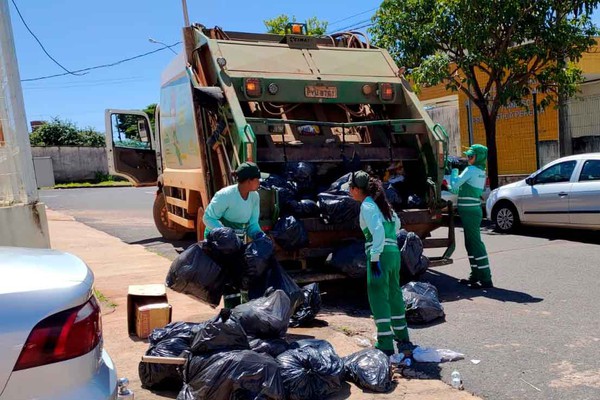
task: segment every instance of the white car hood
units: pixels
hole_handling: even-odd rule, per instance
[[[58,312],[81,305],[91,296],[94,279],[92,272],[83,261],[69,254],[51,250],[29,249],[0,247],[0,322],[0,382],[0,395],[5,387],[20,353],[33,327],[43,319]]]

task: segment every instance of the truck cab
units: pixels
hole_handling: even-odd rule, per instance
[[[264,173],[285,176],[289,166],[301,161],[315,166],[314,187],[324,188],[344,174],[358,168],[365,169],[387,181],[391,171],[401,165],[404,188],[416,201],[396,207],[404,228],[424,238],[424,247],[445,247],[444,255],[433,260],[433,264],[448,264],[454,247],[454,231],[451,219],[441,213],[448,206],[440,196],[447,151],[447,136],[443,128],[432,121],[387,51],[372,47],[365,38],[351,32],[322,37],[293,34],[282,35],[229,32],[196,24],[183,29],[185,50],[175,58],[162,74],[160,102],[153,127],[149,116],[140,111],[106,110],[107,146],[110,172],[127,178],[135,185],[157,185],[154,213],[157,228],[166,239],[175,240],[195,231],[199,241],[204,237],[203,211],[216,191],[235,182],[232,173],[241,162],[255,161]],[[331,225],[314,216],[303,220],[309,235],[309,247],[292,252],[277,249],[279,259],[300,260],[302,280],[312,281],[340,277],[313,271],[306,260],[320,259],[345,240],[362,234],[354,221]],[[261,224],[267,232],[281,215],[279,200],[272,190],[261,190]],[[450,225],[448,238],[428,239],[434,229]]]

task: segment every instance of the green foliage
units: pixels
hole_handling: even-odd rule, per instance
[[[286,28],[288,24],[298,22],[295,16],[290,17],[284,14],[282,14],[269,20],[265,20],[264,23],[268,33],[271,33],[283,35],[286,33]],[[316,16],[310,18],[306,21],[307,31],[308,35],[321,36],[325,34],[328,26],[328,22],[319,20]]]
[[[407,67],[407,72],[416,85],[435,85],[444,83],[448,89],[464,92],[481,111],[490,153],[489,165],[491,182],[497,181],[497,163],[495,139],[495,124],[500,108],[512,102],[521,106],[534,87],[541,93],[546,94],[545,103],[557,101],[559,96],[573,96],[583,78],[582,72],[575,63],[595,42],[593,37],[599,33],[591,18],[591,13],[600,1],[562,0],[494,0],[484,1],[462,0],[384,0],[374,19],[374,25],[370,31],[376,45],[387,48],[399,65]]]
[[[30,142],[32,146],[72,146],[95,147],[105,147],[105,138],[103,134],[96,131],[90,127],[80,129],[72,122],[55,117],[49,122],[36,129],[30,136]]]
[[[155,132],[155,115],[156,109],[158,105],[157,103],[153,103],[149,105],[143,110],[148,116],[150,121],[151,127],[153,132]]]

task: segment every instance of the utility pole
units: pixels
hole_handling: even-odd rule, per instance
[[[534,127],[534,139],[535,143],[536,165],[536,169],[540,169],[540,165],[539,142],[539,137],[538,116],[537,95],[537,91],[538,90],[534,89],[532,94],[533,98],[533,105]]]
[[[186,0],[182,0],[182,4],[184,20],[184,27],[189,27],[190,25],[188,13],[187,1]]]
[[[14,44],[12,28],[7,0],[0,0],[0,168],[0,245],[31,247],[49,247],[48,229],[44,205],[38,202],[38,195],[28,130],[21,84]]]

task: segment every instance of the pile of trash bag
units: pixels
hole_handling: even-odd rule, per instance
[[[281,374],[288,399],[295,400],[324,399],[340,390],[344,371],[342,359],[336,354],[331,344],[322,340],[306,339],[291,344],[291,349],[280,354],[277,359],[281,369]]]
[[[439,303],[437,288],[432,284],[425,282],[410,282],[402,287],[403,297],[406,308],[406,319],[408,323],[415,324],[425,324],[433,321],[439,318],[445,317],[443,306]]]
[[[290,181],[294,185],[297,190],[299,194],[303,195],[307,194],[311,194],[313,187],[313,183],[314,177],[316,173],[316,169],[314,165],[310,163],[301,161],[302,162],[297,162],[288,164],[287,169],[287,175]]]
[[[318,283],[313,283],[302,287],[302,293],[303,297],[299,306],[297,307],[295,312],[292,316],[290,322],[290,327],[300,327],[309,325],[315,319],[321,308],[322,302],[320,291]]]
[[[367,259],[365,251],[365,245],[364,241],[353,240],[334,249],[330,259],[328,259],[328,264],[338,271],[342,272],[350,277],[356,279],[365,277],[367,272]]]
[[[308,234],[302,221],[298,220],[293,216],[287,216],[278,220],[271,232],[273,238],[277,244],[287,251],[291,251],[298,250],[307,246],[309,242]]]
[[[281,290],[289,297],[292,310],[296,310],[299,305],[304,301],[304,296],[303,291],[276,260],[273,260],[273,265],[267,273],[266,280],[266,288],[271,288],[275,290]]]
[[[274,253],[274,249],[273,242],[266,236],[254,240],[246,245],[244,252],[245,266],[245,275],[252,279],[256,279],[264,275],[270,265],[270,261]]]
[[[381,351],[377,349],[366,349],[350,355],[343,359],[344,367],[344,379],[354,382],[361,388],[375,392],[385,393],[389,391],[393,388],[392,373],[390,358]]]
[[[319,217],[319,209],[318,205],[314,200],[308,199],[303,199],[298,201],[294,200],[288,201],[286,211],[299,218],[304,218]]]
[[[401,250],[401,266],[400,275],[401,285],[418,279],[426,272],[430,265],[430,261],[423,253],[423,244],[419,236],[412,232],[401,229],[397,236],[397,240],[398,246]]]
[[[273,357],[276,357],[289,349],[290,345],[285,339],[281,338],[265,339],[255,338],[250,340],[250,349],[258,353],[262,353],[267,354]]]
[[[214,307],[218,306],[221,298],[226,280],[225,271],[205,252],[206,242],[201,242],[192,245],[179,255],[172,263],[166,278],[166,285],[174,291],[192,296]]]

